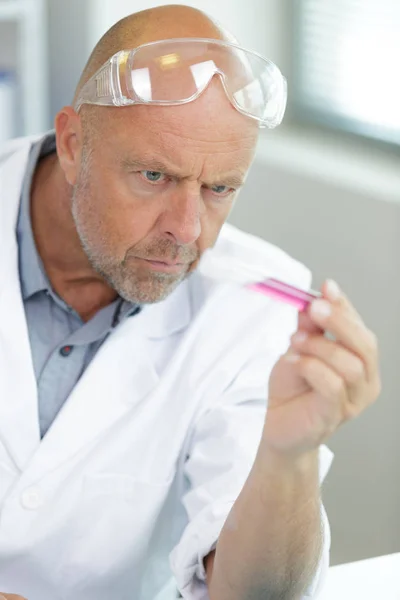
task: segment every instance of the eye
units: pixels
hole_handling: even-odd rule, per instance
[[[219,185],[208,188],[216,195],[224,197],[234,192],[233,188],[226,186],[222,185]]]
[[[140,172],[141,176],[147,181],[151,183],[158,183],[163,182],[165,177],[166,177],[163,173],[155,171],[146,170]]]

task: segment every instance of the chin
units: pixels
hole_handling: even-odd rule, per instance
[[[187,276],[187,273],[184,278],[170,282],[152,281],[140,282],[133,288],[130,286],[123,286],[123,288],[118,291],[119,295],[127,301],[138,304],[155,304],[165,300],[174,292]]]

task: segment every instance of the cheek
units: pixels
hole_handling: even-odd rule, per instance
[[[157,217],[154,213],[154,205],[152,211],[150,205],[146,206],[113,177],[107,177],[107,172],[97,176],[92,176],[89,183],[81,187],[79,195],[80,214],[84,217],[86,223],[92,230],[96,229],[101,239],[125,250],[144,238],[152,228]]]
[[[197,244],[200,254],[203,254],[209,248],[213,247],[227,218],[228,218],[231,209],[222,203],[221,206],[215,206],[206,211],[201,220],[201,234]]]
[[[215,245],[221,229],[226,219],[221,213],[227,211],[218,211],[217,213],[213,212],[212,216],[208,215],[202,219],[201,234],[196,243],[199,258],[191,265],[189,272],[190,273],[196,270],[201,258],[205,251],[211,248]]]

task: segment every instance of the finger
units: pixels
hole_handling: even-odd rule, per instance
[[[376,336],[365,326],[363,322],[345,310],[340,306],[334,305],[325,300],[315,300],[309,310],[309,314],[311,318],[315,323],[335,336],[336,340],[349,350],[357,355],[364,362],[368,380],[371,381],[375,380],[378,374],[377,368],[378,364],[377,358],[378,353]]]
[[[335,281],[331,280],[327,280],[322,287],[322,296],[331,302],[340,303],[343,295],[338,285]],[[310,333],[322,333],[323,329],[316,324],[310,317],[307,310],[305,310],[299,313],[299,330],[306,331]]]
[[[331,432],[336,431],[337,427],[344,422],[354,418],[360,415],[365,407],[357,403],[353,403],[349,401],[348,390],[345,381],[327,365],[315,357],[309,356],[299,356],[296,366],[299,374],[318,397],[322,398],[325,401],[319,407],[319,418],[327,423],[325,424]]]
[[[367,372],[368,381],[373,383],[376,395],[379,395],[381,387],[378,358],[378,347],[376,337],[365,325],[361,317],[353,305],[347,297],[342,291],[336,282],[332,280],[327,280],[322,287],[322,295],[326,298],[333,304],[345,313],[347,313],[349,321],[354,322],[359,324],[359,328],[364,330],[366,338],[367,355],[357,350],[360,356],[365,363]]]
[[[291,337],[291,347],[296,351],[304,355],[312,356],[322,361],[328,366],[350,386],[354,387],[359,386],[363,383],[367,384],[365,366],[362,360],[356,355],[352,353],[342,346],[320,335],[316,336],[309,335],[304,332],[299,332]]]
[[[315,323],[307,312],[308,311],[306,311],[299,313],[298,326],[298,330],[306,332],[310,334],[320,334],[324,331]]]
[[[317,358],[310,356],[305,356],[299,355],[296,365],[299,375],[304,379],[313,391],[325,400],[334,402],[342,412],[341,406],[346,402],[348,397],[346,384],[342,378],[326,364]]]
[[[352,314],[358,320],[362,321],[361,317],[354,306],[343,292],[337,283],[333,279],[329,279],[325,281],[322,287],[322,296],[332,303],[342,307],[346,311]]]
[[[299,374],[302,377],[317,396],[324,400],[319,402],[320,406],[320,419],[325,420],[327,426],[331,432],[336,431],[339,425],[349,420],[357,417],[361,414],[365,407],[357,403],[353,403],[349,401],[348,390],[346,384],[342,378],[323,362],[314,357],[304,356],[300,356],[297,366]]]

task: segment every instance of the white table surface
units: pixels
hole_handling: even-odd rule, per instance
[[[318,595],[317,600],[400,600],[400,553],[398,553],[330,567],[323,591]]]
[[[329,568],[327,579],[323,591],[312,600],[400,600],[400,553],[393,554],[336,566]],[[172,580],[154,600],[176,600],[176,583]]]

